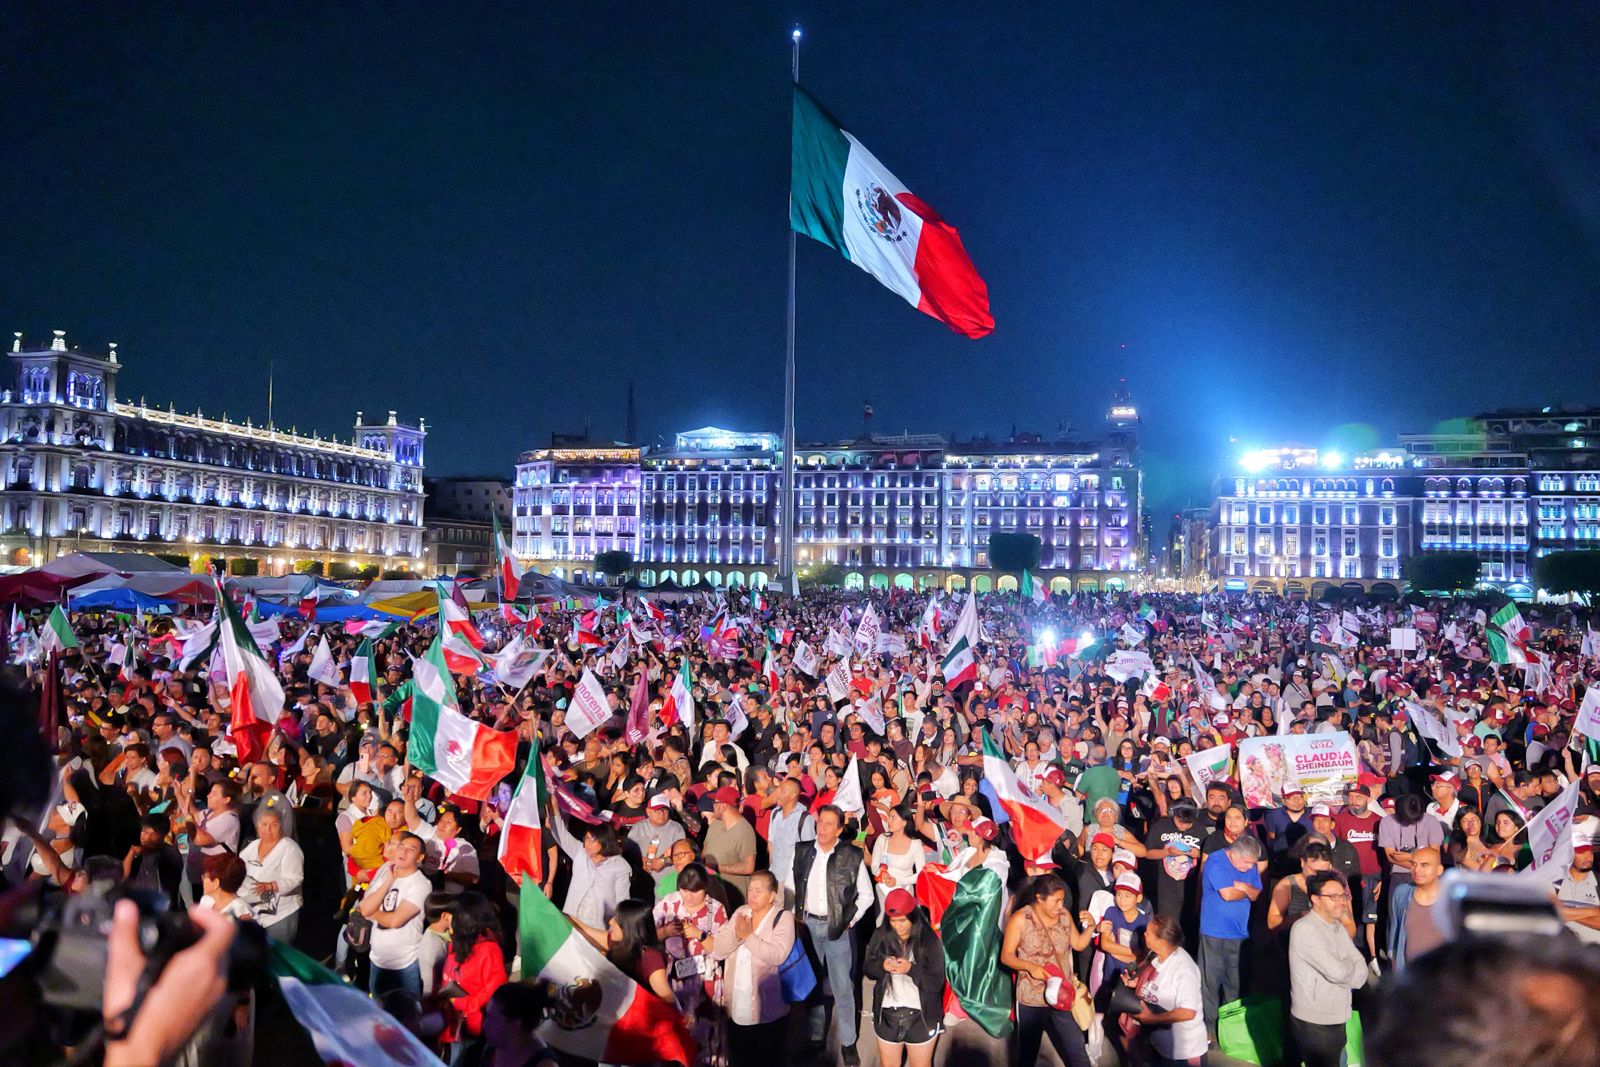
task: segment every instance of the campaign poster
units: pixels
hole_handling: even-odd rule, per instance
[[[1284,790],[1292,785],[1304,791],[1308,803],[1342,804],[1344,785],[1356,780],[1359,770],[1359,759],[1355,741],[1348,733],[1333,733],[1247,738],[1239,742],[1239,767],[1241,787],[1246,805],[1253,808],[1281,806]]]

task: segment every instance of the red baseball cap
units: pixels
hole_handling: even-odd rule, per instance
[[[734,786],[722,786],[711,795],[714,803],[736,806],[739,804],[739,792]]]
[[[994,840],[998,833],[998,825],[993,821],[981,815],[973,819],[970,824],[971,829],[983,840],[990,841]]]
[[[1117,847],[1116,839],[1109,833],[1103,832],[1097,832],[1090,838],[1090,846],[1100,845],[1115,851]]]
[[[886,896],[883,909],[886,917],[894,918],[907,916],[915,912],[918,905],[914,896],[906,888],[893,888]]]
[[[1064,772],[1058,767],[1051,765],[1041,776],[1042,780],[1049,782],[1054,785],[1064,788],[1066,784],[1066,780]]]

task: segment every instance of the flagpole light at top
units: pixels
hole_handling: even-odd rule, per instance
[[[783,458],[783,478],[780,505],[781,512],[779,575],[781,581],[792,583],[795,566],[795,523],[794,500],[796,430],[795,425],[796,372],[796,234],[792,222],[792,188],[789,201],[791,218],[785,222],[788,233],[788,275]],[[799,53],[802,31],[798,24],[791,30],[791,83],[798,85]]]

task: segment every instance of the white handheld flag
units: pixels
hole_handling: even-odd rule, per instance
[[[342,682],[338,667],[333,661],[329,644],[326,636],[322,635],[314,652],[313,658],[308,670],[309,677],[323,684],[338,688]]]
[[[609,721],[613,714],[605,690],[592,671],[586,668],[575,690],[566,713],[566,725],[581,740],[595,729]]]
[[[794,653],[794,663],[797,668],[811,677],[816,678],[817,662],[815,653],[809,644],[804,641],[798,641]]]

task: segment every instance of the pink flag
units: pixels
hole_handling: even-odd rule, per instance
[[[633,695],[626,721],[626,738],[629,744],[637,745],[642,743],[647,739],[649,723],[649,691],[646,673],[641,670]]]

